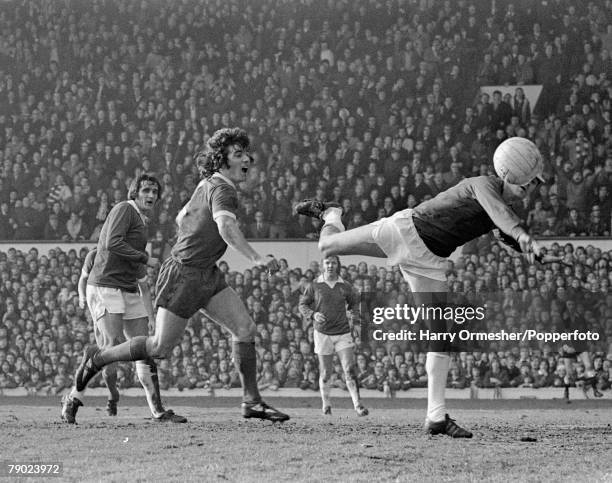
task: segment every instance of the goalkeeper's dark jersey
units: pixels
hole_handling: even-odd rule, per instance
[[[413,211],[413,220],[420,237],[432,253],[441,257],[449,257],[456,248],[477,237],[486,233],[497,227],[504,233],[515,239],[524,231],[520,225],[520,219],[502,197],[505,182],[494,176],[480,176],[465,179],[437,196],[418,205]]]

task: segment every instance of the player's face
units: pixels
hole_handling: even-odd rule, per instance
[[[334,279],[337,277],[338,269],[338,260],[334,257],[329,257],[324,259],[323,263],[323,267],[326,278],[330,278]]]
[[[147,213],[152,212],[156,202],[158,199],[159,193],[157,184],[150,181],[143,181],[140,186],[135,202],[138,207],[142,212]]]
[[[247,150],[237,144],[229,147],[227,158],[229,167],[229,175],[232,180],[241,181],[245,180],[249,168],[252,162],[252,158]]]
[[[505,188],[515,197],[519,199],[523,199],[528,197],[540,186],[541,182],[538,178],[534,178],[532,181],[524,185],[514,185],[509,183],[505,183]]]

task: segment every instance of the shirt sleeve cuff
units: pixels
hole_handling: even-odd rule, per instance
[[[235,220],[236,219],[236,215],[232,212],[227,210],[220,210],[213,213],[213,220],[216,222],[220,216],[228,216],[233,219]]]

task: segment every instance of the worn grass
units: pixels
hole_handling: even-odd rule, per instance
[[[369,400],[371,415],[363,419],[356,416],[345,399],[337,399],[332,417],[323,417],[319,412],[317,399],[274,399],[269,402],[292,414],[292,420],[283,424],[241,419],[236,400],[204,398],[172,398],[167,405],[189,418],[190,422],[182,425],[160,424],[150,420],[142,398],[125,398],[120,403],[118,417],[110,418],[103,410],[104,398],[87,398],[87,407],[79,408],[78,425],[66,425],[59,421],[59,401],[51,398],[6,398],[0,398],[0,460],[15,462],[39,461],[63,463],[63,477],[48,481],[434,481],[612,481],[612,401],[580,401],[567,405],[560,401],[451,401],[451,414],[476,434],[473,440],[453,440],[445,436],[429,437],[422,434],[425,402],[417,400]],[[536,438],[536,442],[520,441],[525,436]]]

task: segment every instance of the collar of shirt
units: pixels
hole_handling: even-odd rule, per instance
[[[345,283],[345,281],[340,277],[338,277],[338,279],[332,283],[332,282],[325,280],[324,276],[322,274],[317,278],[316,282],[319,283],[325,283],[332,288],[338,283]]]
[[[232,180],[222,174],[218,172],[216,172],[211,176],[214,177],[220,178],[229,184],[235,189],[236,189],[236,187]]]
[[[137,212],[145,225],[148,223],[148,219],[147,216],[142,213],[138,207],[134,200],[128,200],[128,204],[130,204]]]

